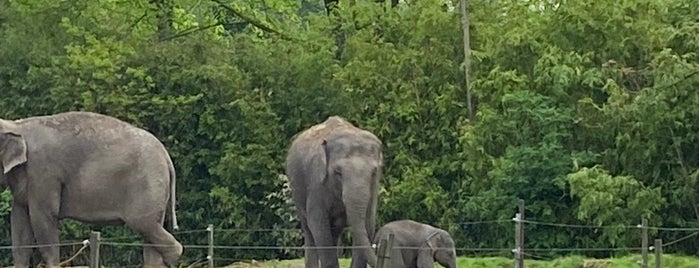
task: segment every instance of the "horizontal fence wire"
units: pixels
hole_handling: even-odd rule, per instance
[[[639,229],[643,228],[640,224],[636,225],[588,225],[572,224],[556,223],[536,221],[532,220],[518,219],[512,219],[511,221],[517,222],[517,221],[528,224],[537,225],[556,227],[567,228],[590,229],[616,229],[620,228],[625,229]],[[645,228],[649,230],[667,231],[676,232],[698,232],[699,228],[689,227],[666,227],[646,226]]]
[[[558,223],[542,222],[530,220],[520,219],[514,219],[511,221],[517,222],[517,221],[528,224],[545,226],[565,228],[591,229],[605,229],[618,228],[635,229],[640,228],[635,225],[634,226],[626,225],[612,225],[604,226],[588,225],[570,224]]]
[[[206,229],[196,229],[194,230],[176,231],[172,232],[172,234],[183,234],[200,233],[204,233],[209,231]]]
[[[251,229],[243,228],[235,228],[233,229],[215,229],[215,232],[225,232],[223,233],[230,232],[299,232],[302,230],[298,229],[255,229],[249,228]]]
[[[12,245],[6,246],[0,246],[0,250],[22,249],[31,248],[53,247],[71,246],[78,245],[84,245],[90,243],[86,240],[79,242],[69,242],[50,244],[25,245],[21,245],[13,246]]]
[[[673,241],[662,244],[663,247],[669,246],[680,242],[688,239],[699,234],[699,232],[694,232],[694,233],[687,235],[681,238],[677,239]]]
[[[376,246],[316,246],[312,247],[300,246],[288,246],[266,245],[261,246],[247,245],[234,246],[224,245],[215,245],[211,246],[207,245],[183,245],[184,248],[199,249],[206,249],[210,248],[217,249],[229,249],[252,250],[265,250],[288,249],[295,249],[300,250],[312,248],[313,249],[369,249],[376,248]],[[614,251],[638,251],[642,249],[639,247],[629,247],[613,248],[608,248],[526,248],[525,251],[558,252],[563,252],[567,251],[571,252]],[[142,247],[140,246],[155,247],[172,247],[172,245],[158,244],[132,243],[120,243],[106,242],[101,245],[127,246]],[[464,247],[462,248],[455,248],[456,251],[491,251],[495,252],[504,251],[512,251],[512,248],[470,248]],[[421,249],[425,247],[394,246],[393,249]],[[432,249],[445,249],[449,250],[452,248],[444,248],[436,247]]]
[[[487,220],[481,221],[465,222],[455,224],[457,225],[473,225],[484,224],[488,224],[503,223],[512,222],[512,220],[506,220],[502,219],[504,220]]]

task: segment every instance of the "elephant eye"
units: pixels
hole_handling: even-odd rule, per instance
[[[341,169],[340,167],[337,167],[333,168],[333,175],[337,176],[341,176],[342,174]]]

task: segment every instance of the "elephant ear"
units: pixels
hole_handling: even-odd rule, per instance
[[[328,159],[328,147],[327,149],[328,144],[327,140],[324,139],[321,144],[322,148],[322,152],[319,156],[319,159],[318,168],[323,170],[318,172],[320,176],[321,182],[321,183],[325,183],[327,181],[328,177],[329,162]]]
[[[437,231],[436,231],[432,233],[426,238],[426,243],[431,252],[434,253],[438,247],[439,243],[438,241],[441,236],[439,232]]]
[[[14,167],[18,166],[27,162],[27,147],[25,139],[20,135],[15,133],[9,132],[4,132],[6,133],[1,133],[2,137],[2,143],[0,149],[2,160],[3,169],[4,175],[11,171]]]
[[[417,259],[417,267],[434,267],[434,256],[435,252],[438,247],[437,238],[438,240],[438,232],[432,232],[426,239],[425,244],[426,242],[426,247],[420,248]]]

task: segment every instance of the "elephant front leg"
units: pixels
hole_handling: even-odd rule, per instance
[[[42,245],[38,248],[45,263],[46,263],[46,267],[54,268],[55,267],[59,267],[59,231],[57,219],[52,219],[47,217],[42,220],[38,219],[32,221],[40,221],[40,222],[32,224],[36,238],[37,244]]]
[[[310,229],[314,240],[315,246],[318,247],[316,250],[322,268],[339,268],[338,257],[338,251],[335,247],[337,246],[335,241],[332,236],[330,222],[327,215],[326,215],[320,210],[314,210],[309,213],[310,215],[308,223]]]
[[[301,218],[302,233],[304,238],[304,248],[305,246],[304,254],[304,258],[305,266],[303,267],[310,268],[319,268],[319,258],[315,248],[315,242],[312,234],[305,219],[306,218]]]
[[[417,268],[432,268],[435,266],[434,259],[434,255],[431,249],[420,249],[418,254],[417,263]]]
[[[33,205],[31,202],[29,208],[30,210],[31,226],[33,230],[41,255],[47,267],[51,268],[60,267],[59,264],[59,224],[58,220],[54,215],[57,213],[53,213],[51,209],[47,210],[46,203],[43,207],[40,205]],[[51,201],[46,201],[47,203],[51,204]],[[57,207],[55,211],[57,212]]]
[[[30,264],[30,259],[33,252],[33,248],[29,246],[35,244],[35,240],[33,232],[29,222],[29,215],[26,207],[21,205],[13,204],[11,215],[11,237],[13,246],[12,251],[14,267],[19,268],[28,268]]]

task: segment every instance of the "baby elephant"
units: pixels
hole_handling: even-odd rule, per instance
[[[445,267],[450,268],[456,268],[456,255],[453,240],[448,232],[430,225],[410,220],[398,220],[386,224],[378,230],[374,238],[374,244],[378,244],[383,239],[388,240],[389,234],[394,234],[393,249],[390,254],[391,268],[433,268],[435,261]]]

